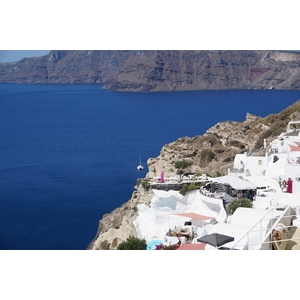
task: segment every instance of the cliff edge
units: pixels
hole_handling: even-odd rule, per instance
[[[245,50],[131,50],[53,50],[48,54],[41,57],[24,58],[18,62],[0,64],[0,82],[15,83],[103,83],[104,87],[112,91],[133,92],[180,91],[203,90],[246,89],[277,89],[300,90],[300,53],[287,51]]]
[[[149,158],[147,162],[149,169],[145,179],[158,176],[162,169],[165,173],[165,177],[171,176],[179,172],[175,167],[175,162],[184,159],[190,162],[190,166],[183,171],[187,172],[213,174],[217,172],[227,174],[228,168],[231,168],[236,154],[245,152],[249,149],[262,149],[264,138],[268,144],[284,130],[291,119],[300,120],[300,100],[278,114],[272,114],[263,118],[247,113],[245,122],[240,122],[228,121],[219,123],[207,130],[203,136],[197,136],[192,138],[186,137],[181,138],[174,142],[163,146],[159,156],[156,158]],[[154,194],[151,189],[145,190],[140,183],[133,193],[131,199],[118,208],[107,214],[100,220],[97,235],[87,248],[89,250],[116,249],[119,244],[131,235],[137,237],[137,233],[133,223],[138,217],[138,213],[137,204],[143,204],[150,206]]]
[[[138,217],[137,210],[137,205],[140,204],[150,205],[153,194],[151,190],[147,191],[140,185],[135,187],[136,191],[133,192],[131,199],[119,207],[114,210],[110,213],[103,216],[99,223],[98,231],[93,241],[88,246],[87,250],[97,250],[116,249],[119,244],[124,241],[130,236],[137,237],[137,233],[135,228],[132,222]]]

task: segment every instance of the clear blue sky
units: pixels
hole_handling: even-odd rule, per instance
[[[49,50],[0,50],[0,63],[7,62],[16,62],[25,57],[29,57],[42,56],[47,54],[51,51]]]

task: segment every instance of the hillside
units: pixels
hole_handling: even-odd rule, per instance
[[[203,136],[196,136],[192,138],[186,137],[180,138],[176,141],[166,145],[162,149],[158,158],[150,158],[148,161],[149,170],[148,177],[159,176],[160,170],[164,170],[167,176],[172,175],[178,171],[175,167],[175,162],[185,159],[191,163],[191,166],[184,170],[187,172],[195,172],[212,174],[219,172],[227,174],[228,168],[232,167],[234,158],[236,154],[243,153],[250,149],[262,149],[264,138],[268,144],[281,133],[284,132],[289,121],[294,120],[300,120],[300,101],[296,102],[278,114],[272,114],[264,118],[258,117],[248,113],[244,122],[227,121],[218,123],[214,126],[207,130]]]
[[[120,71],[125,60],[131,55],[135,55],[135,51],[84,51],[80,50],[68,51],[61,51],[55,50],[41,57],[23,58],[19,62],[9,63],[4,63],[0,64],[0,82],[21,83],[102,83],[107,82],[116,77]]]
[[[206,131],[204,135],[191,138],[186,137],[181,138],[174,142],[163,146],[159,156],[148,160],[149,173],[147,174],[147,178],[155,176],[159,176],[160,171],[164,169],[166,178],[173,175],[178,171],[175,167],[175,162],[183,159],[188,160],[192,165],[183,171],[186,172],[196,172],[214,175],[217,171],[227,174],[227,170],[233,166],[233,160],[236,154],[245,152],[249,149],[261,149],[264,137],[267,141],[267,144],[277,137],[280,133],[284,132],[289,121],[294,120],[300,120],[300,100],[278,114],[272,114],[263,118],[247,114],[245,122],[237,122],[231,121],[221,122]],[[132,222],[138,217],[137,205],[144,204],[149,206],[154,195],[151,189],[148,190],[143,188],[142,183],[136,186],[131,199],[123,204],[122,206],[103,216],[99,223],[98,231],[95,238],[90,244],[87,249],[92,250],[111,249],[115,249],[119,243],[125,240],[129,235],[136,236],[138,235]]]
[[[300,89],[300,53],[283,51],[224,50],[162,50],[158,51],[131,50],[127,51],[115,50],[86,50],[62,51],[54,50],[45,56],[32,58],[25,58],[17,62],[0,64],[0,82],[23,83],[101,83],[105,84],[105,88],[115,91],[139,92],[158,91],[216,90],[221,89],[285,89],[296,90]]]

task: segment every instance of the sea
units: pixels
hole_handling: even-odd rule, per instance
[[[145,177],[148,171],[147,159],[159,156],[161,147],[182,137],[202,135],[211,127],[219,122],[228,121],[245,121],[247,112],[262,117],[272,113],[278,113],[300,99],[300,91],[268,90],[237,90],[137,93],[112,92],[103,88],[101,84],[10,84],[0,83],[0,250],[85,250],[96,235],[99,222],[103,215],[109,213],[130,199],[137,179]],[[140,156],[145,170],[137,171]]]

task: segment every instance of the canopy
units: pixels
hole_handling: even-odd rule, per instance
[[[175,250],[205,250],[205,248],[206,244],[190,244],[182,243],[180,247]]]
[[[238,178],[239,177],[227,175],[229,176],[224,176],[215,178],[217,181],[223,184],[228,184],[233,188],[236,190],[240,190],[255,189],[257,188],[257,186],[246,180]]]
[[[300,147],[299,146],[291,145],[288,144],[289,148],[290,146],[290,151],[300,151]]]
[[[222,234],[217,233],[213,233],[205,236],[203,236],[197,239],[198,242],[206,243],[215,247],[219,247],[230,242],[234,241],[234,237]]]
[[[210,226],[206,226],[204,230],[203,231],[202,235],[205,236],[209,235],[213,233],[217,233],[233,237],[235,241],[228,243],[225,247],[231,248],[232,247],[239,249],[243,249],[245,244],[247,243],[247,232],[249,232],[253,226],[254,225],[251,226],[240,223],[233,224],[229,223],[219,223]],[[253,234],[259,236],[260,236],[260,232],[257,230],[252,232],[249,238],[253,238]],[[247,210],[257,210],[255,209],[250,209],[250,208]],[[240,246],[235,245],[237,244],[238,242]],[[257,222],[257,219],[255,219],[255,222]],[[254,223],[253,221],[251,224]]]
[[[174,215],[182,216],[190,218],[204,221],[205,220],[215,219],[214,218],[214,217],[205,216],[201,215],[191,212],[189,213],[173,214]]]
[[[250,182],[258,187],[267,187],[272,185],[270,181],[270,180],[263,176],[257,175],[250,175],[252,176],[247,176],[247,180],[250,181]]]

